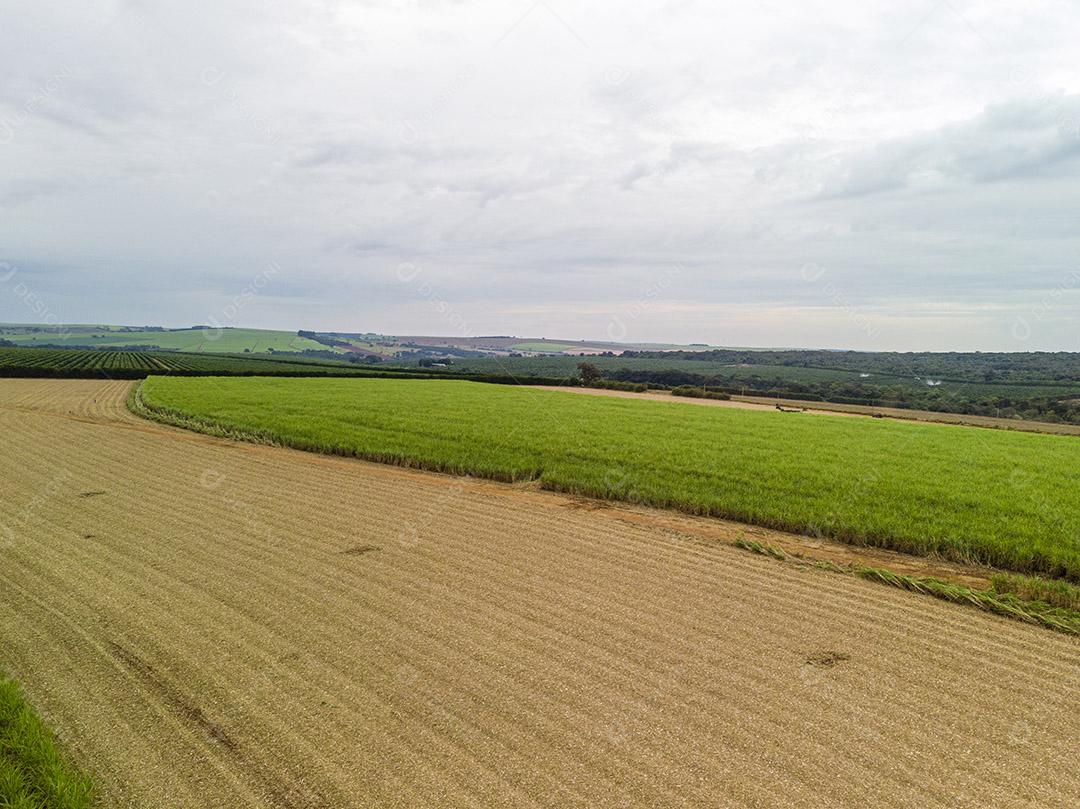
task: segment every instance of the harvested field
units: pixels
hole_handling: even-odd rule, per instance
[[[0,477],[0,667],[15,677],[113,807],[614,806],[1073,806],[1080,791],[1080,774],[1071,763],[1080,744],[1080,643],[1074,638],[852,578],[787,565],[731,547],[693,528],[724,523],[680,517],[677,527],[626,518],[640,511],[608,505],[594,511],[562,495],[213,438],[143,422],[123,410],[127,384],[89,381],[0,380]]]

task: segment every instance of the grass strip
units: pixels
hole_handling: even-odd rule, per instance
[[[94,805],[92,785],[88,777],[78,771],[60,751],[52,733],[25,701],[16,683],[0,676],[0,809],[88,809]]]

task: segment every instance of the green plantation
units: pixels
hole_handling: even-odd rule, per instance
[[[267,376],[354,376],[417,375],[423,373],[417,369],[383,371],[346,362],[307,358],[297,355],[282,356],[209,354],[180,352],[128,351],[101,349],[52,349],[10,348],[0,347],[0,377],[124,378],[140,379],[152,373],[188,376],[208,375]]]
[[[151,377],[144,382],[135,403],[160,418],[217,433],[434,470],[506,480],[535,480],[553,490],[666,507],[866,544],[1080,581],[1080,497],[1080,441],[1067,437],[879,420],[717,408],[693,408],[677,403],[639,401],[446,380],[334,379],[187,379]]]

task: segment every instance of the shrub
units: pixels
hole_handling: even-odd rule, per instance
[[[704,398],[722,400],[730,400],[730,395],[721,391],[710,391],[703,387],[687,385],[682,385],[672,389],[672,395],[695,398]]]

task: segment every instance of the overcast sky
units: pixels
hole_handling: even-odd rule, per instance
[[[195,323],[396,333],[542,335],[573,338],[874,349],[1080,350],[1080,15],[1074,2],[930,0],[789,3],[386,0],[382,2],[59,2],[0,2],[0,320],[186,325]]]

